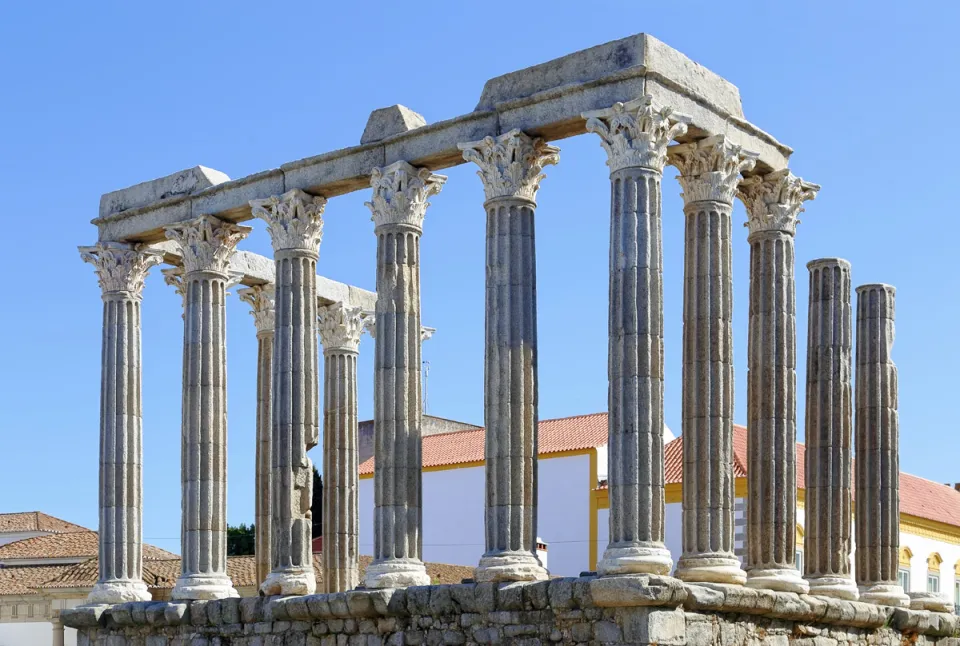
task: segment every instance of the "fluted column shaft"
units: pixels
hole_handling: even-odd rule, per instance
[[[672,163],[681,171],[680,182],[684,190],[685,235],[682,400],[683,474],[683,551],[675,573],[683,580],[740,584],[745,577],[734,551],[734,481],[733,466],[734,378],[732,333],[733,297],[731,231],[732,202],[741,171],[753,167],[754,159],[719,135],[696,143],[676,145],[670,151]]]
[[[852,527],[852,428],[853,424],[852,379],[852,332],[850,264],[841,258],[814,260],[807,264],[810,276],[809,292],[805,435],[806,442],[805,491],[804,573],[813,594],[853,600],[859,597],[851,571]]]
[[[242,289],[238,291],[240,298],[251,305],[257,331],[256,337],[258,346],[257,364],[256,439],[255,472],[255,553],[257,585],[263,584],[272,568],[272,383],[273,375],[272,370],[275,316],[273,284]]]
[[[857,324],[855,414],[856,490],[856,578],[860,591],[861,600],[884,605],[908,606],[909,599],[897,582],[899,563],[899,461],[898,392],[897,369],[891,358],[895,332],[895,288],[888,285],[874,284],[857,287]]]
[[[741,182],[738,194],[747,207],[750,251],[750,279],[747,388],[748,415],[746,572],[749,587],[806,594],[809,587],[796,568],[796,316],[794,237],[803,202],[814,198],[819,187],[782,170],[762,176],[753,176]]]
[[[374,437],[376,461],[374,483],[374,560],[367,570],[365,583],[368,588],[387,588],[429,584],[430,580],[422,563],[421,422],[420,254],[419,249],[427,197],[439,191],[444,178],[401,161],[382,169],[375,169],[372,177],[373,201],[367,204],[372,210],[377,240],[377,298],[375,315],[376,335],[374,367]]]
[[[88,596],[89,604],[106,604],[150,600],[150,595],[142,579],[142,482],[141,299],[144,280],[149,269],[162,259],[141,247],[111,243],[99,243],[94,247],[80,247],[82,259],[94,265],[99,278],[103,299],[99,474],[99,521],[98,580]]]
[[[320,309],[319,322],[320,338],[324,348],[325,367],[324,374],[323,473],[323,541],[322,560],[324,592],[329,593],[351,590],[359,585],[358,429],[357,361],[360,337],[364,328],[360,309],[336,303]]]
[[[538,399],[535,222],[536,195],[544,165],[557,163],[559,150],[516,129],[495,138],[460,145],[466,159],[477,164],[484,184],[487,219],[486,246],[484,411],[485,415],[485,551],[474,574],[477,581],[546,580],[547,574],[536,554],[537,533]]]
[[[762,231],[750,236],[750,294],[747,390],[748,414],[747,542],[746,555],[747,584],[753,587],[804,593],[809,588],[796,569],[796,318],[793,236],[782,231]]]
[[[247,235],[250,229],[225,223],[208,216],[167,227],[166,236],[179,244],[183,257],[184,338],[183,349],[181,474],[182,494],[181,529],[181,573],[170,596],[175,599],[215,599],[238,596],[226,572],[226,451],[227,447],[225,302],[228,265],[237,243]]]
[[[608,428],[609,542],[597,567],[601,575],[637,573],[669,574],[673,561],[664,544],[664,458],[663,449],[664,403],[662,241],[661,184],[668,143],[687,132],[685,123],[668,108],[655,108],[649,95],[627,104],[618,103],[609,109],[584,114],[588,130],[599,135],[607,156],[611,185],[608,342]]]
[[[318,249],[322,235],[324,198],[311,196],[299,190],[292,190],[278,197],[252,201],[253,214],[267,222],[273,243],[276,272],[275,283],[275,322],[273,364],[272,421],[272,494],[273,568],[259,589],[263,595],[312,594],[317,587],[312,561],[312,520],[310,508],[312,500],[313,466],[306,452],[317,445],[319,440],[318,371],[316,276]]]

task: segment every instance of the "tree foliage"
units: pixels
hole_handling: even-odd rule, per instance
[[[228,556],[232,556],[251,555],[255,554],[255,524],[246,525],[242,523],[235,526],[228,525],[227,530],[227,552]]]

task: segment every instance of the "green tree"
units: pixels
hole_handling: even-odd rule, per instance
[[[313,468],[313,486],[311,506],[312,524],[312,536],[314,539],[323,536],[323,522],[322,518],[323,504],[323,483],[322,478],[315,465]]]
[[[255,554],[255,524],[248,525],[241,523],[240,525],[232,526],[228,525],[227,530],[227,552],[228,556],[252,555]]]

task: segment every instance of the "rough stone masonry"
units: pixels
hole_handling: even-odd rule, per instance
[[[403,105],[374,110],[358,144],[236,180],[201,166],[102,196],[96,244],[80,251],[98,272],[104,301],[101,428],[100,575],[87,606],[62,612],[63,624],[80,629],[79,643],[118,646],[313,644],[641,644],[744,645],[921,644],[960,645],[957,619],[938,595],[904,595],[895,583],[898,424],[893,338],[893,286],[873,284],[857,288],[856,444],[872,455],[856,467],[858,588],[849,580],[849,449],[828,439],[853,428],[850,401],[807,397],[807,420],[826,436],[817,453],[807,453],[806,488],[827,513],[845,515],[836,532],[810,522],[805,540],[838,558],[800,572],[795,563],[796,486],[796,261],[798,216],[820,188],[790,172],[790,149],[745,119],[736,87],[650,36],[639,34],[489,80],[474,112],[432,125]],[[536,555],[538,374],[535,218],[543,167],[560,162],[555,139],[597,133],[611,171],[608,341],[610,537],[595,577],[553,579]],[[430,587],[422,561],[420,344],[432,331],[421,323],[421,245],[431,245],[426,210],[447,179],[436,171],[469,161],[478,165],[486,199],[475,211],[487,218],[485,311],[486,535],[473,583]],[[142,575],[140,306],[145,275],[161,261],[168,280],[184,294],[184,569],[172,602],[149,602]],[[241,296],[253,306],[259,343],[257,463],[260,598],[238,600],[223,566],[227,436],[224,328],[226,288],[236,280],[246,285]],[[678,169],[685,225],[683,293],[683,554],[672,555],[664,547],[662,177],[667,164]],[[319,277],[324,212],[344,193],[371,189],[377,295]],[[733,399],[733,254],[750,252],[748,502],[745,564],[734,554]],[[375,336],[375,554],[360,590],[356,550],[357,344],[363,327]],[[807,387],[849,393],[849,263],[834,260],[839,276],[824,282],[810,314],[844,332],[807,339],[836,381],[821,371]],[[326,362],[323,410],[326,527],[323,594],[317,596],[310,552],[311,461],[306,452],[320,443],[319,346]],[[263,219],[274,246],[273,261],[236,249],[249,230],[238,223]],[[734,200],[748,207],[746,245],[733,238]]]

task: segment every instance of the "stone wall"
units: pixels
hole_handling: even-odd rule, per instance
[[[776,593],[739,587],[683,584],[672,578],[628,576],[603,579],[584,578],[501,585],[490,583],[430,586],[292,597],[253,598],[184,602],[142,602],[64,610],[63,623],[78,628],[78,646],[420,646],[475,644],[618,644],[715,646],[838,646],[847,644],[960,646],[960,623],[954,615],[902,609],[788,593]]]

